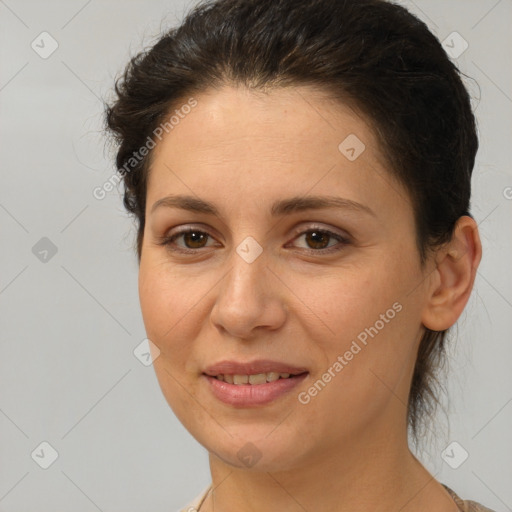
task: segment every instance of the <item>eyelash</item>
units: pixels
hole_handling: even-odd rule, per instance
[[[339,243],[331,247],[320,249],[314,249],[302,248],[302,250],[310,254],[329,254],[343,250],[345,246],[350,244],[350,240],[348,238],[324,228],[317,226],[312,226],[295,234],[294,240],[299,237],[314,232],[336,239]],[[185,248],[178,248],[173,244],[178,237],[191,233],[195,233],[205,235],[210,238],[214,238],[206,232],[198,229],[188,227],[168,236],[162,237],[158,243],[161,246],[165,246],[168,251],[186,254],[196,254],[203,249],[207,249],[207,247],[203,247],[195,249]]]

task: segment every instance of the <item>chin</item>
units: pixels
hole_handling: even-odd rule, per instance
[[[305,449],[304,441],[293,437],[296,431],[288,432],[284,427],[279,434],[277,429],[274,433],[267,425],[258,429],[253,426],[244,429],[226,428],[227,432],[217,425],[215,429],[205,428],[204,423],[195,431],[189,430],[195,438],[206,450],[229,466],[250,471],[257,471],[272,472],[285,471],[299,465]],[[301,451],[297,451],[299,446]]]

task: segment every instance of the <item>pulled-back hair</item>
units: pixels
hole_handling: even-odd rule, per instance
[[[469,97],[457,68],[448,57],[440,43],[425,24],[401,6],[382,0],[216,0],[197,3],[179,26],[162,35],[154,45],[133,57],[115,85],[116,99],[106,107],[106,125],[118,145],[116,163],[124,181],[124,205],[138,222],[137,253],[140,262],[145,221],[146,191],[152,152],[140,160],[132,157],[178,105],[191,96],[228,85],[256,90],[309,85],[358,110],[371,122],[390,171],[407,189],[414,210],[419,258],[423,266],[429,251],[450,240],[458,217],[469,214],[471,176],[479,143]],[[426,330],[419,346],[408,403],[408,423],[416,441],[421,420],[432,417],[438,402],[436,372],[443,359],[447,331]]]

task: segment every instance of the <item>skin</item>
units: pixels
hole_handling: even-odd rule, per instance
[[[432,255],[422,268],[416,244],[413,211],[407,191],[389,173],[371,124],[353,110],[306,86],[257,93],[228,86],[196,95],[198,105],[155,147],[148,185],[146,217],[139,276],[139,295],[147,335],[160,352],[153,364],[164,396],[180,421],[209,452],[213,487],[200,510],[216,512],[278,510],[287,512],[322,510],[328,512],[457,510],[449,495],[410,452],[407,441],[406,408],[417,348],[425,327],[438,331],[453,326],[468,301],[482,253],[476,223],[469,217],[460,217],[452,242]],[[248,361],[261,358],[277,360],[308,368],[309,375],[299,388],[262,407],[250,408],[233,407],[216,400],[201,374],[209,364],[225,359]],[[397,302],[402,308],[307,405],[299,402],[297,393],[308,390],[349,348],[359,333],[371,326]],[[374,215],[353,208],[298,211],[275,219],[269,214],[272,203],[283,198],[332,194],[370,207]],[[162,206],[151,212],[154,202],[170,194],[186,194],[214,203],[220,212],[215,215]],[[192,226],[210,236],[197,243],[182,236],[174,240],[174,249],[190,247],[194,254],[182,254],[158,243],[167,235],[176,233],[178,227]],[[337,147],[351,133],[365,143],[365,150],[352,162]],[[249,264],[235,250],[250,235],[264,250],[256,260]],[[334,238],[314,239],[306,233],[313,225],[349,237],[349,243],[341,244]],[[236,454],[250,441],[261,458],[249,468]],[[342,248],[322,256],[322,246]]]

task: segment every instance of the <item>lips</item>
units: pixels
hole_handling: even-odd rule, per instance
[[[242,362],[225,360],[214,364],[206,368],[203,373],[213,377],[220,375],[254,375],[273,372],[276,373],[287,373],[291,375],[299,375],[308,371],[305,367],[294,366],[287,363],[270,360],[257,360],[250,362]]]
[[[249,362],[241,362],[224,360],[210,366],[203,372],[202,376],[212,394],[220,401],[231,406],[246,408],[264,406],[288,394],[307,378],[309,373],[306,368],[292,365],[284,362],[269,360],[257,360]]]

